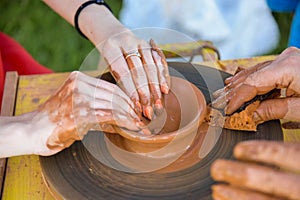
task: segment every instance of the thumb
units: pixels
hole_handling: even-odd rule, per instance
[[[254,119],[256,123],[261,123],[261,122],[270,120],[275,119],[285,119],[295,121],[300,121],[300,98],[294,97],[289,97],[291,98],[272,99],[266,100],[260,103],[259,107],[257,109],[254,113]]]
[[[288,98],[285,98],[281,99],[271,99],[263,101],[262,101],[257,109],[254,113],[254,120],[257,124],[267,121],[275,119],[283,119],[286,115],[288,112]]]

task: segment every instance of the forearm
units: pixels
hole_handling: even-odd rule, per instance
[[[81,30],[89,39],[94,45],[98,45],[101,42],[113,35],[123,31],[127,30],[113,15],[105,6],[98,5],[96,4],[92,4],[83,9],[78,19],[79,26]],[[44,2],[67,21],[74,26],[74,17],[77,10],[82,3],[86,2],[86,0],[44,0]]]
[[[19,155],[30,154],[32,153],[30,147],[31,149],[29,141],[28,134],[30,124],[29,119],[29,114],[25,115],[14,117],[0,117],[0,128],[1,126],[0,133],[0,157],[7,157]]]

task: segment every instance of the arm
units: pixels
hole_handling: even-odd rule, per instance
[[[4,157],[8,157],[12,156],[21,155],[33,154],[34,152],[35,145],[38,145],[39,143],[36,138],[37,132],[43,132],[43,128],[48,128],[47,132],[50,133],[54,130],[54,126],[49,125],[44,127],[43,126],[37,127],[33,124],[33,120],[35,113],[28,113],[20,116],[12,117],[0,117],[0,138],[1,136],[0,145],[0,158]]]
[[[154,113],[153,108],[158,110],[162,109],[162,93],[168,94],[170,83],[168,67],[164,56],[160,49],[155,44],[153,40],[149,43],[134,36],[134,34],[120,23],[110,12],[105,6],[93,4],[83,9],[79,16],[78,23],[81,30],[97,48],[108,63],[110,71],[123,91],[129,96],[134,103],[136,112],[142,113],[151,120]],[[43,1],[64,18],[71,24],[74,25],[73,19],[78,7],[86,0],[78,0],[74,1],[70,0],[45,0]],[[125,56],[139,51],[140,56],[132,56],[127,58]]]
[[[83,9],[80,15],[79,20],[79,26],[81,30],[89,39],[95,46],[107,39],[111,36],[117,33],[120,33],[129,30],[121,24],[105,6],[101,6],[96,4],[92,4]],[[77,10],[82,3],[86,2],[86,0],[63,0],[65,1],[57,0],[44,0],[44,2],[67,21],[74,26],[74,17]]]
[[[0,117],[0,157],[5,157],[30,154],[45,155],[52,155],[68,147],[76,140],[81,140],[90,129],[99,130],[107,132],[116,132],[115,126],[135,131],[141,131],[143,124],[133,110],[134,105],[130,99],[120,88],[115,85],[102,80],[90,77],[80,72],[72,72],[63,85],[43,104],[36,111],[18,116],[14,117]]]

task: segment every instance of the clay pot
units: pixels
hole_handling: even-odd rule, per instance
[[[169,95],[163,95],[164,107],[166,109],[146,126],[154,133],[151,135],[144,135],[126,130],[121,130],[119,134],[107,134],[106,142],[110,152],[114,158],[124,165],[139,171],[149,171],[163,167],[177,159],[190,147],[197,133],[197,131],[204,118],[206,110],[206,102],[203,94],[198,88],[186,80],[176,77],[171,77],[171,87]]]

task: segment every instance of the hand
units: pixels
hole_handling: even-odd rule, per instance
[[[215,103],[227,101],[227,106],[225,110],[226,114],[231,114],[242,105],[253,98],[257,95],[265,94],[275,88],[279,89],[286,88],[286,98],[269,99],[262,102],[254,114],[254,120],[258,123],[269,120],[276,119],[285,119],[299,121],[300,119],[300,97],[299,99],[300,91],[300,50],[296,48],[291,47],[282,52],[273,62],[269,62],[263,63],[242,71],[225,81],[227,86],[223,90],[227,92],[222,92],[218,91],[216,95],[218,97]]]
[[[109,132],[116,132],[113,126],[123,127],[132,130],[137,131],[141,130],[142,123],[134,111],[134,104],[126,94],[117,86],[108,82],[90,77],[80,72],[73,72],[68,78],[61,88],[52,96],[36,111],[32,113],[31,129],[29,133],[35,135],[33,136],[35,142],[34,147],[35,149],[34,154],[45,155],[51,155],[71,145],[76,140],[82,139],[89,129],[94,129]]]
[[[135,109],[137,113],[143,113],[147,118],[152,119],[155,111],[160,111],[162,108],[162,93],[167,94],[170,86],[170,80],[168,68],[164,55],[160,49],[156,45],[152,39],[149,44],[146,41],[136,38],[133,33],[127,30],[111,37],[105,41],[101,47],[98,47],[101,53],[104,57],[109,65],[111,73],[114,77],[120,87],[131,99],[135,105]]]
[[[216,160],[211,167],[211,175],[214,180],[224,182],[229,184],[217,184],[212,187],[214,199],[222,199],[233,200],[237,199],[241,200],[252,199],[268,200],[275,199],[300,199],[300,155],[300,143],[288,143],[269,141],[247,141],[238,144],[234,150],[234,155],[239,161]]]
[[[161,100],[162,93],[167,94],[170,86],[170,79],[167,64],[164,56],[161,50],[155,45],[154,41],[150,41],[150,44],[145,41],[138,38],[115,18],[109,10],[104,6],[94,4],[87,7],[85,7],[78,20],[79,26],[84,35],[97,47],[108,63],[112,74],[121,88],[131,99],[134,103],[135,109],[139,114],[143,113],[145,117],[152,119],[154,113],[153,108],[158,111],[163,108]],[[84,1],[62,0],[44,0],[50,7],[61,15],[69,22],[73,24],[75,14],[78,8]],[[139,52],[140,56],[135,56],[125,57],[131,54],[135,54]]]

